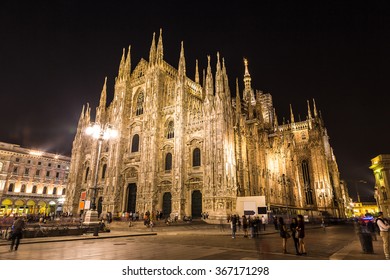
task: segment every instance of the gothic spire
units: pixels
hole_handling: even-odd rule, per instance
[[[239,87],[238,78],[236,78],[236,109],[237,113],[241,113],[241,100],[240,96]]]
[[[251,77],[249,73],[248,66],[248,61],[245,57],[244,60],[245,72],[244,77],[245,91],[249,91],[251,88]]]
[[[179,76],[185,76],[186,74],[185,55],[184,57],[184,45],[182,40],[181,42],[181,48],[180,55],[179,64],[178,68]]]
[[[150,49],[149,60],[149,65],[153,65],[155,63],[156,59],[156,48],[155,37],[155,33],[153,33],[153,37]]]
[[[274,119],[274,130],[277,131],[279,124],[278,126],[278,121],[275,108],[273,109]]]
[[[122,56],[121,59],[118,73],[118,77],[120,80],[123,76],[125,65],[125,48],[123,48]]]
[[[311,119],[312,117],[310,105],[309,100],[307,100],[308,114],[308,118]]]
[[[131,58],[130,54],[131,46],[129,45],[127,56],[125,62],[124,68],[124,72],[123,74],[125,79],[129,78],[130,77],[131,69]]]
[[[107,77],[105,77],[105,79],[103,87],[101,94],[99,105],[99,108],[104,109],[106,108],[106,103],[107,95],[106,90],[107,86],[106,85],[107,81]]]
[[[290,103],[290,119],[291,123],[294,123],[295,122],[294,117],[292,106]]]
[[[198,65],[198,61],[196,58],[196,62],[195,77],[195,82],[199,84],[199,72]]]
[[[216,66],[215,83],[215,89],[217,93],[221,92],[223,87],[222,82],[222,75],[221,71],[220,56],[218,51],[217,54],[217,61]]]
[[[86,108],[85,116],[84,120],[86,124],[89,124],[90,122],[90,111],[91,109],[88,102]]]
[[[163,50],[162,33],[162,28],[160,28],[160,33],[158,42],[157,47],[157,55],[156,53],[157,59],[157,64],[161,64],[163,60]]]
[[[318,115],[316,105],[314,97],[313,100],[313,105],[314,117],[317,117]]]
[[[206,77],[206,89],[207,95],[214,95],[213,92],[213,78],[211,70],[210,57],[211,56],[207,56],[208,60],[207,72]]]
[[[83,123],[84,119],[84,115],[85,105],[83,105],[79,120],[78,124],[79,128],[82,123]]]

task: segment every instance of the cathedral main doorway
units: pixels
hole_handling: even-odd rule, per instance
[[[170,192],[165,192],[163,195],[163,207],[162,212],[163,210],[163,216],[168,218],[172,211],[171,200],[172,200],[172,196]]]
[[[136,206],[136,202],[137,186],[135,183],[130,183],[132,184],[128,184],[127,191],[127,207],[126,212],[131,213],[129,212],[135,213]]]
[[[197,218],[201,217],[202,209],[202,195],[200,191],[199,190],[195,190],[192,194],[192,200],[191,212],[192,218]]]

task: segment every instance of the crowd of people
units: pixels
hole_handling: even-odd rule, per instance
[[[283,217],[273,216],[273,222],[276,230],[278,230],[281,238],[282,238],[282,243],[283,253],[287,254],[287,240],[292,237],[294,245],[296,251],[296,255],[305,255],[307,254],[304,241],[305,233],[305,228],[304,219],[302,215],[298,215],[296,218],[292,218],[291,222],[289,226],[285,224]],[[260,217],[256,216],[253,217],[244,215],[240,217],[239,215],[232,215],[227,217],[227,222],[231,224],[232,238],[235,239],[236,237],[236,233],[242,229],[244,238],[253,238],[260,234],[261,229],[265,232],[268,221],[264,215]]]

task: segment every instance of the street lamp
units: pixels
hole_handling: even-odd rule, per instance
[[[91,205],[90,209],[86,213],[85,218],[83,224],[86,225],[92,225],[96,226],[99,224],[98,213],[96,209],[96,201],[98,189],[97,183],[98,179],[98,171],[101,152],[101,147],[104,140],[107,140],[118,137],[118,133],[110,124],[106,124],[102,125],[98,123],[91,123],[85,130],[86,135],[87,135],[98,141],[97,149],[97,153],[96,157],[94,174],[93,181],[93,191]],[[95,230],[94,235],[99,235]]]

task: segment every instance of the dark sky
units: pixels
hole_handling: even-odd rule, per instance
[[[89,101],[93,109],[97,106],[104,78],[108,77],[108,94],[112,96],[114,83],[123,49],[131,45],[132,69],[142,57],[147,59],[153,33],[163,27],[164,59],[177,68],[181,40],[184,44],[188,76],[194,77],[195,59],[199,59],[200,70],[206,67],[207,55],[211,55],[214,70],[217,50],[224,57],[231,85],[231,91],[235,93],[234,81],[237,76],[243,88],[243,57],[248,58],[253,87],[272,94],[279,121],[284,117],[289,118],[289,103],[293,106],[296,120],[300,114],[303,120],[307,114],[306,100],[315,98],[317,107],[322,113],[342,178],[348,182],[352,195],[358,187],[364,201],[372,194],[374,179],[369,167],[371,159],[379,154],[390,153],[389,145],[390,141],[388,83],[390,60],[390,10],[387,1],[262,1],[237,1],[233,4],[223,1],[120,1],[1,1],[0,6],[0,141],[13,143],[28,147],[69,155],[82,105]],[[368,184],[354,182],[364,179]]]

